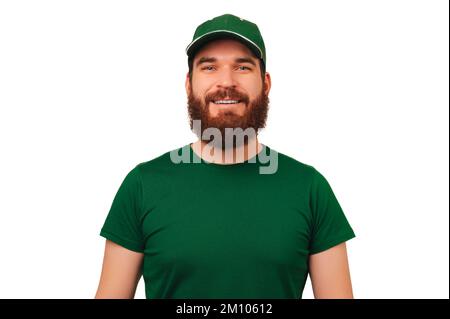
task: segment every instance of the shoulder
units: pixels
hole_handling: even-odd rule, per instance
[[[172,149],[149,160],[143,162],[139,162],[135,165],[134,170],[136,170],[142,173],[144,173],[148,171],[153,171],[166,168],[171,165],[172,162],[170,156],[171,153],[180,151],[184,147],[177,147],[179,148]]]
[[[173,162],[171,158],[171,153],[176,152],[184,148],[183,147],[180,147],[170,150],[151,159],[141,162],[136,163],[129,174],[131,174],[143,182],[161,183],[172,177],[175,172],[176,165]]]
[[[277,152],[279,174],[286,178],[292,177],[293,178],[301,178],[302,180],[306,180],[311,181],[315,177],[318,172],[314,166],[301,160],[297,159],[290,155],[286,153],[280,152],[272,148],[268,148],[272,151]]]

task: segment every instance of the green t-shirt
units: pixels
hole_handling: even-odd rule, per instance
[[[277,170],[271,174],[261,174],[258,167],[270,164],[260,160],[260,155],[276,151],[264,145],[260,153],[249,160],[235,164],[216,164],[203,161],[188,144],[175,150],[179,154],[188,154],[188,162],[173,163],[169,152],[149,161],[138,164],[128,173],[120,186],[101,230],[100,235],[130,250],[144,253],[142,272],[145,284],[146,298],[270,298],[301,299],[308,272],[308,255],[321,252],[356,236],[346,218],[327,180],[315,168],[278,152]]]

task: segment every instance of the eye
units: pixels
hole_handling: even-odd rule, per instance
[[[248,69],[246,70],[250,70],[252,69],[246,66],[239,66],[238,68],[241,70]]]
[[[202,67],[201,70],[205,70],[210,71],[215,67],[211,66],[204,66],[206,67]]]

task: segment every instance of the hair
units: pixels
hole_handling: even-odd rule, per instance
[[[193,61],[195,57],[195,53],[192,54],[192,55],[188,57],[189,78],[192,83],[193,62]],[[264,83],[266,70],[265,65],[262,59],[258,58],[253,54],[254,57],[258,59],[261,73],[262,82]]]

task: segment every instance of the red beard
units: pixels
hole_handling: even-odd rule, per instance
[[[193,96],[192,88],[189,93],[188,98],[188,111],[190,122],[190,128],[196,134],[198,138],[209,143],[214,137],[203,136],[204,131],[209,128],[217,128],[220,132],[222,137],[222,141],[218,141],[214,140],[214,144],[220,145],[223,150],[226,148],[225,142],[232,132],[226,131],[225,128],[232,128],[230,129],[241,128],[244,132],[243,143],[247,144],[250,137],[245,134],[245,130],[248,129],[256,136],[259,129],[265,128],[269,104],[269,100],[268,96],[264,94],[264,87],[260,94],[252,101],[245,95],[233,89],[228,89],[224,91],[219,91],[213,94],[205,96],[205,102]],[[209,103],[226,97],[235,100],[239,100],[245,104],[246,110],[243,116],[231,112],[226,112],[216,117],[211,117],[208,108],[213,104]],[[201,124],[201,130],[198,132],[193,124],[193,120],[199,120]],[[239,146],[239,139],[236,138],[237,133],[234,133],[233,140],[233,147]]]

